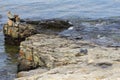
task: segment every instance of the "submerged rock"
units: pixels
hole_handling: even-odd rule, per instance
[[[64,29],[69,27],[73,24],[68,23],[70,22],[66,20],[54,19],[49,19],[51,20],[46,20],[36,21],[32,21],[28,20],[30,21],[24,21],[29,24],[32,24],[37,25],[42,27],[40,28],[51,29],[49,28],[55,29],[59,29],[64,28]]]
[[[51,20],[47,20],[33,21],[28,20],[30,21],[26,21],[26,23],[30,24],[37,25],[36,29],[38,33],[52,34],[57,34],[62,31],[70,27],[72,25],[68,22],[70,21],[65,20],[55,19],[49,19]]]

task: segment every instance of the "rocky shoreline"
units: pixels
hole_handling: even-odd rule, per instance
[[[59,37],[60,36],[52,35],[41,34],[37,34],[30,37],[26,40],[21,43],[21,52],[22,50],[24,54],[21,54],[21,57],[30,62],[27,62],[35,65],[33,67],[37,66],[41,66],[42,67],[31,71],[23,71],[18,73],[18,77],[22,77],[14,80],[17,80],[59,80],[110,80],[117,79],[119,80],[120,74],[119,76],[120,70],[119,72],[120,60],[120,53],[119,55],[120,50],[118,47],[117,51],[115,48],[111,48],[103,47],[96,45],[92,43],[80,40],[76,41],[71,40]],[[87,54],[83,51],[86,49],[87,49]],[[33,48],[33,53],[31,54],[30,50],[31,52]],[[80,51],[83,50],[82,52]]]
[[[120,73],[119,69],[120,63],[120,50],[118,47],[117,49],[113,47],[103,47],[87,41],[79,40],[72,40],[65,38],[62,37],[56,34],[65,29],[69,28],[71,25],[68,21],[56,20],[48,20],[46,21],[25,21],[27,26],[26,28],[24,25],[20,27],[16,27],[20,29],[14,29],[12,32],[13,26],[11,29],[10,27],[5,25],[4,27],[5,39],[9,40],[10,44],[13,40],[19,39],[23,42],[20,43],[19,60],[18,71],[20,71],[17,76],[18,78],[14,80],[115,80],[113,79],[118,80],[120,79]],[[21,31],[19,30],[22,29]],[[12,39],[9,38],[11,37]],[[30,69],[35,69],[33,70]]]

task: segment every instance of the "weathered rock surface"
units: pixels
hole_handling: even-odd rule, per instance
[[[19,44],[21,41],[25,40],[25,38],[32,35],[36,33],[36,30],[34,25],[22,23],[18,26],[8,26],[8,24],[5,24],[3,28],[5,37],[5,43],[17,45],[15,44]]]
[[[26,41],[21,42],[20,49],[20,61],[21,61],[19,65],[19,71],[24,70],[28,70],[32,68],[35,68],[39,66],[40,67],[46,67],[50,69],[55,67],[58,66],[70,64],[73,64],[77,62],[76,58],[79,53],[79,57],[80,55],[80,50],[81,44],[75,44],[75,42],[71,40],[68,40],[64,38],[60,38],[59,36],[51,35],[40,34],[36,34],[36,35],[29,37],[25,40]],[[76,47],[78,48],[73,48]],[[24,66],[26,65],[27,67]],[[85,44],[87,44],[86,42]]]
[[[120,64],[120,49],[118,48],[117,50],[114,48],[101,47],[96,45],[95,44],[79,40],[75,41],[66,39],[64,38],[60,38],[59,36],[52,35],[38,34],[27,38],[26,41],[22,42],[20,48],[20,59],[28,60],[29,64],[30,62],[30,67],[34,67],[39,66],[46,67],[46,69],[50,69],[48,72],[47,70],[42,72],[41,68],[31,72],[35,73],[38,71],[40,71],[41,72],[34,75],[30,75],[31,71],[28,71],[26,75],[25,73],[27,72],[23,72],[23,76],[24,77],[15,79],[16,80],[119,80],[120,78],[120,68],[119,70]],[[87,49],[87,54],[83,54],[83,51],[81,53],[81,50],[85,50],[86,51]]]
[[[42,74],[39,74],[26,77],[15,79],[16,80],[119,80],[120,78],[119,72],[120,73],[118,64],[117,63],[113,65],[117,65],[117,67],[112,66],[112,67],[107,68],[109,69],[102,69],[98,67],[95,67],[91,65],[79,64],[73,64],[65,66],[62,66],[51,70]]]

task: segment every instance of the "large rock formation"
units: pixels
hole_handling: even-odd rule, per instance
[[[55,67],[58,66],[69,64],[73,63],[73,64],[77,62],[76,57],[82,55],[80,51],[80,45],[82,44],[78,44],[79,45],[77,46],[76,46],[77,44],[73,44],[75,43],[75,42],[71,40],[68,40],[64,38],[60,38],[59,36],[51,35],[40,34],[36,34],[36,35],[26,38],[26,40],[22,42],[21,42],[20,46],[20,50],[19,55],[20,53],[20,58],[19,71],[24,70],[28,70],[32,68],[41,67],[46,67],[50,69]],[[76,47],[79,47],[77,48],[73,48]],[[87,44],[86,42],[85,44]]]
[[[119,55],[120,49],[118,48],[112,48],[102,47],[85,41],[77,40],[70,40],[63,38],[58,37],[60,36],[50,35],[40,34],[36,34],[36,35],[29,37],[23,42],[21,43],[20,50],[20,60],[23,62],[18,66],[22,69],[21,70],[27,69],[34,68],[38,66],[43,67],[41,68],[26,72],[27,71],[25,71],[18,73],[18,77],[24,77],[22,78],[14,79],[17,80],[115,80],[113,79],[118,80],[120,79],[120,72],[119,68],[120,64],[120,53]],[[46,66],[46,70],[45,68]]]
[[[33,21],[24,21],[22,20],[20,24],[17,26],[10,26],[7,24],[5,24],[3,28],[5,37],[5,43],[10,44],[19,45],[21,41],[28,40],[30,39],[26,37],[28,37],[37,33],[42,33],[51,35],[49,34],[55,34],[63,30],[64,29],[66,29],[71,26],[68,21],[56,19],[52,19],[54,20],[49,20]],[[46,57],[40,57],[42,56],[42,55],[40,55],[36,53],[40,53],[39,52],[39,51],[37,52],[37,47],[35,50],[34,48],[38,46],[34,45],[38,43],[34,43],[24,44],[24,42],[22,42],[20,46],[20,55],[19,70],[17,71],[26,70],[27,70],[38,67],[38,66],[51,67],[49,68],[54,67],[52,64],[55,64],[51,62],[49,65],[48,63],[50,63],[45,61],[44,62],[44,58],[45,58],[48,62],[49,61],[49,59],[47,60],[47,58],[49,58],[50,57],[50,59],[53,58],[48,55],[43,55],[43,56],[45,56]],[[38,41],[42,39],[39,38],[40,36],[36,36],[38,37],[36,39],[35,37],[32,38],[35,38],[35,41],[38,39]],[[27,45],[29,48],[26,49]],[[45,37],[46,38],[44,35],[42,36],[41,37]],[[29,44],[31,45],[33,46],[29,46]],[[33,53],[34,51],[35,53],[35,54]]]

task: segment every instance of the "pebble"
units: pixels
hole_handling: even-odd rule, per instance
[[[85,56],[88,52],[88,50],[86,49],[80,49],[80,53],[85,54]]]
[[[89,59],[87,63],[89,64],[93,64],[94,62],[94,60],[93,59]]]

